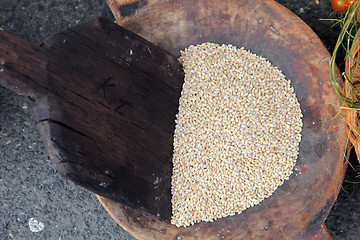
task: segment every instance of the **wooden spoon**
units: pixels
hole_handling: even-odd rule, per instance
[[[76,183],[100,195],[136,209],[142,209],[146,212],[165,220],[171,217],[170,182],[172,167],[172,142],[179,97],[184,75],[181,64],[172,56],[160,48],[131,32],[105,19],[100,18],[69,28],[54,35],[40,47],[30,44],[0,30],[0,84],[20,94],[29,96],[35,101],[34,105],[35,115],[40,132],[50,157],[58,171]]]

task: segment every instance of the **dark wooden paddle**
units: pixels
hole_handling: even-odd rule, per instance
[[[69,28],[54,35],[40,47],[36,46],[4,32],[0,30],[0,84],[20,94],[29,96],[35,101],[34,105],[35,115],[40,132],[50,157],[58,171],[76,183],[98,194],[130,207],[143,210],[165,220],[170,219],[171,213],[170,190],[172,147],[172,141],[179,98],[184,76],[181,65],[174,57],[158,47],[135,34],[105,19],[100,18]]]

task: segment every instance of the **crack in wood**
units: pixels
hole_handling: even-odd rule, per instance
[[[128,122],[131,124],[137,127],[138,128],[140,128],[142,130],[148,130],[146,129],[145,128],[140,126],[141,125],[136,124],[133,122]]]
[[[71,131],[72,132],[73,132],[89,139],[94,142],[97,142],[94,139],[80,131],[64,123],[57,120],[51,119],[42,119],[38,121],[39,123],[46,122],[52,123],[65,128]]]

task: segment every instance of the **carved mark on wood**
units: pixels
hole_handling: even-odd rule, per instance
[[[108,83],[113,79],[110,77],[108,78],[99,86],[98,86],[96,90],[98,91],[102,90],[103,94],[103,96],[106,100],[106,88],[113,87],[115,87],[115,84]]]
[[[115,108],[115,111],[120,115],[122,114],[121,109],[127,105],[131,107],[132,107],[132,103],[129,102],[124,100],[120,99],[120,104],[119,106]]]

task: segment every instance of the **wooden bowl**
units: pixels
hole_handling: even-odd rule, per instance
[[[242,1],[232,0],[220,1],[198,0],[166,0],[131,1],[107,0],[116,18],[116,22],[179,57],[179,51],[193,44],[208,42],[231,44],[241,47],[266,58],[283,71],[287,78],[291,79],[302,109],[304,126],[302,132],[302,140],[300,144],[300,153],[294,171],[289,180],[276,190],[274,194],[260,204],[234,216],[220,219],[214,222],[202,222],[186,228],[179,228],[136,209],[99,197],[100,202],[115,220],[126,230],[138,239],[308,239],[327,239],[331,238],[323,224],[338,194],[346,168],[346,157],[347,139],[344,121],[341,117],[335,117],[339,109],[340,102],[330,84],[329,67],[330,56],[320,40],[312,30],[294,14],[287,9],[273,1],[265,0],[246,0]]]

